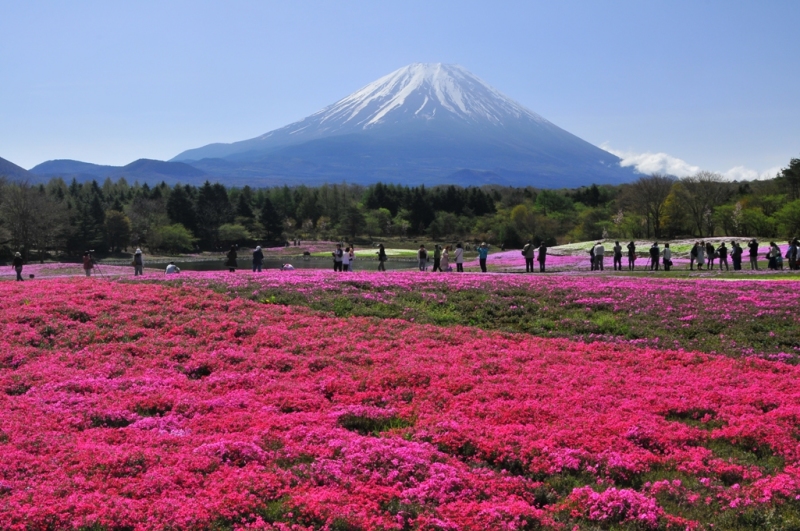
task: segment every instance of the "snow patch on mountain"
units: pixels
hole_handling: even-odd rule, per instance
[[[369,84],[314,115],[322,125],[330,121],[338,125],[355,124],[364,129],[383,123],[416,117],[432,118],[439,109],[439,117],[443,111],[466,121],[487,121],[498,126],[510,120],[527,119],[542,123],[549,123],[545,119],[495,90],[479,78],[460,66],[437,63],[415,63],[399,69]],[[422,101],[410,117],[404,107],[411,98]]]

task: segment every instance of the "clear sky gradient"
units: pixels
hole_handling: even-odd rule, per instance
[[[248,139],[307,116],[381,76],[412,62],[459,63],[499,90],[563,128],[592,143],[615,152],[644,171],[665,170],[683,174],[702,169],[722,172],[731,177],[751,177],[776,171],[800,152],[800,1],[468,1],[218,1],[55,2],[0,0],[0,156],[26,168],[51,159],[67,158],[121,166],[139,158],[169,159],[186,149],[213,143]]]

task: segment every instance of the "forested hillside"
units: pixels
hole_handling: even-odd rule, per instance
[[[616,186],[595,186],[553,191],[530,188],[437,186],[433,188],[375,184],[368,187],[344,184],[317,187],[227,188],[221,184],[154,186],[130,184],[123,178],[81,184],[56,178],[38,186],[5,178],[0,184],[0,251],[5,258],[15,251],[76,255],[90,248],[100,253],[121,252],[137,246],[152,252],[185,252],[215,250],[231,244],[278,244],[289,239],[348,239],[362,241],[411,238],[485,240],[496,245],[519,246],[528,238],[562,243],[607,237],[668,239],[685,236],[756,236],[785,239],[800,234],[800,159],[792,159],[776,178],[764,181],[726,182],[717,174],[705,172],[680,180],[664,175],[643,176],[634,183]]]

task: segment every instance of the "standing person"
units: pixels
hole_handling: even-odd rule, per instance
[[[446,272],[450,271],[449,256],[450,247],[451,246],[447,245],[442,252],[439,271]]]
[[[441,248],[437,243],[434,248],[433,261],[433,267],[432,271],[435,272],[437,271],[441,272]]]
[[[590,267],[591,271],[595,271],[597,263],[595,257],[595,247],[594,245],[590,248],[589,252],[590,258]]]
[[[743,250],[736,241],[731,241],[731,247],[732,245],[731,254],[732,262],[734,271],[738,271],[741,270],[741,264],[742,260]]]
[[[226,254],[227,260],[225,264],[228,268],[229,272],[233,273],[238,266],[237,259],[238,257],[235,245],[232,245],[230,251]]]
[[[775,257],[776,265],[776,269],[783,270],[783,256],[779,246],[773,242],[773,256]]]
[[[766,257],[768,260],[768,269],[773,270],[778,270],[776,253],[775,252],[776,246],[775,242],[770,242],[768,252],[766,253]],[[780,251],[778,249],[778,255],[780,255]]]
[[[758,270],[758,242],[754,237],[748,244],[749,251],[750,267],[751,270]]]
[[[486,260],[487,260],[489,250],[486,242],[482,242],[478,250],[479,261],[480,267],[482,272],[487,272]]]
[[[83,256],[83,268],[87,277],[90,277],[92,270],[94,266],[93,260],[90,252],[86,251]]]
[[[634,241],[630,241],[627,246],[628,254],[628,267],[631,272],[635,269],[636,251],[636,247]]]
[[[657,271],[659,270],[659,266],[660,250],[657,242],[654,242],[649,250],[650,258],[650,270],[653,271],[653,270]]]
[[[669,246],[669,243],[665,243],[664,247],[663,256],[663,263],[665,271],[670,271],[672,265],[671,256],[671,250]]]
[[[16,252],[13,259],[12,263],[12,267],[15,271],[16,275],[16,281],[23,281],[22,273],[23,265],[23,260],[22,256],[20,252]]]
[[[788,261],[788,265],[790,270],[797,270],[798,246],[798,241],[799,240],[795,239],[788,242],[788,246],[787,250],[786,257]]]
[[[547,252],[547,248],[543,241],[538,248],[538,255],[537,260],[539,264],[539,268],[540,272],[545,273],[545,265]]]
[[[342,256],[342,272],[346,272],[350,271],[350,261],[351,257],[350,250],[349,246],[344,249]]]
[[[462,244],[459,242],[456,246],[454,256],[456,264],[456,268],[457,272],[463,272],[463,254],[464,252]]]
[[[135,272],[135,276],[143,275],[143,257],[141,249],[137,248],[135,252],[133,260],[133,264]]]
[[[712,270],[714,269],[714,261],[716,257],[714,248],[712,242],[707,242],[705,247],[706,251],[708,265],[707,269]]]
[[[601,241],[596,244],[594,249],[594,253],[596,264],[595,270],[604,271],[604,255],[605,249]]]
[[[261,272],[264,258],[263,252],[260,246],[256,246],[256,247],[253,253],[252,262],[252,268],[253,272]]]
[[[698,249],[697,250],[698,245],[696,241],[695,243],[690,250],[690,270],[694,270],[694,263],[695,263],[697,259]]]
[[[698,270],[702,270],[703,266],[705,262],[705,243],[701,241],[697,245],[697,266]]]
[[[622,247],[619,241],[616,241],[613,250],[613,262],[615,271],[619,270],[620,272],[622,269]]]
[[[534,256],[534,247],[531,240],[528,240],[522,250],[522,254],[525,260],[526,273],[530,272],[530,273],[534,272],[533,260]]]
[[[720,245],[716,250],[717,255],[718,253],[719,259],[719,267],[721,272],[724,263],[725,271],[729,271],[728,256],[728,249],[724,241]]]
[[[419,270],[423,272],[427,270],[427,252],[424,245],[420,245],[418,252]]]
[[[352,272],[354,271],[355,253],[355,248],[353,244],[350,244],[349,251],[349,271]]]
[[[385,250],[384,244],[379,244],[378,257],[379,264],[378,267],[378,271],[386,271],[385,267],[385,263],[387,260],[387,256]]]
[[[332,252],[332,254],[334,261],[334,272],[338,271],[339,272],[343,272],[343,256],[342,245],[339,243],[336,244],[336,250]]]

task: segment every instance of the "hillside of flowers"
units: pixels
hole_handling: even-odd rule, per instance
[[[800,354],[800,281],[743,281],[728,282],[711,279],[671,279],[576,275],[538,275],[422,274],[415,272],[389,272],[377,275],[372,272],[358,272],[341,275],[315,270],[284,272],[272,269],[259,274],[210,272],[186,275],[176,282],[205,287],[262,302],[305,306],[339,316],[367,316],[404,319],[414,322],[441,325],[463,325],[533,334],[538,336],[577,338],[590,341],[607,341],[632,345],[693,350],[735,356],[759,356],[796,363]],[[163,281],[165,276],[156,274],[148,278]]]
[[[0,284],[0,521],[3,530],[250,530],[695,529],[796,529],[800,522],[799,368],[784,362],[646,347],[630,343],[588,342],[458,326],[435,326],[402,319],[334,315],[303,306],[265,303],[266,295],[237,296],[201,285],[211,280],[200,273],[176,283],[128,282],[79,278]],[[757,293],[742,304],[760,305]],[[242,274],[242,290],[254,281]],[[387,298],[398,287],[383,286]],[[481,282],[465,274],[464,284]]]

